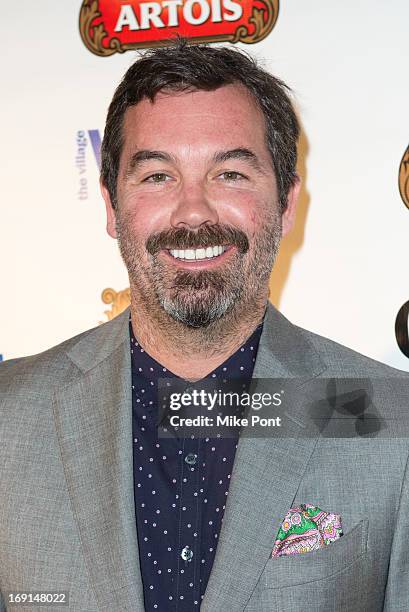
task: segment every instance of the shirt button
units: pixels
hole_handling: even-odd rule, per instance
[[[197,454],[192,453],[188,453],[185,457],[185,459],[184,459],[187,464],[192,465],[196,464],[197,458]]]
[[[190,548],[189,546],[186,546],[182,549],[181,556],[184,561],[188,561],[190,562],[193,556],[193,552]]]

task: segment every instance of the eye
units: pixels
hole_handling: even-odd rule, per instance
[[[242,174],[238,172],[234,171],[227,171],[225,172],[224,172],[220,175],[218,175],[224,179],[222,180],[231,181],[236,181],[246,179],[246,177]]]
[[[166,180],[171,178],[166,174],[164,173],[155,173],[145,178],[143,181],[144,182],[162,183],[168,181]]]

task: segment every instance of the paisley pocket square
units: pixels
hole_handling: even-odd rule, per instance
[[[272,557],[277,557],[285,555],[291,555],[309,552],[322,548],[341,537],[343,534],[340,515],[333,513],[323,511],[319,508],[308,504],[303,504],[298,507],[291,508],[286,515],[277,535],[274,547],[272,551]]]

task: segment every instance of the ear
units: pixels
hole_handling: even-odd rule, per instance
[[[301,178],[297,175],[296,179],[289,191],[287,199],[287,206],[282,216],[282,237],[289,233],[293,226],[295,221],[296,209],[301,186]]]
[[[116,227],[116,222],[115,211],[112,205],[111,197],[107,188],[100,179],[100,187],[101,193],[105,203],[107,220],[106,227],[107,232],[111,237],[115,239],[117,238]]]

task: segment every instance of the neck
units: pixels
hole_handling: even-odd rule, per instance
[[[141,346],[157,361],[179,377],[193,381],[203,378],[227,359],[246,341],[263,318],[268,298],[268,290],[249,300],[235,305],[231,312],[204,328],[191,328],[176,320],[166,313],[158,303],[150,303],[131,287],[131,312],[133,333]]]

